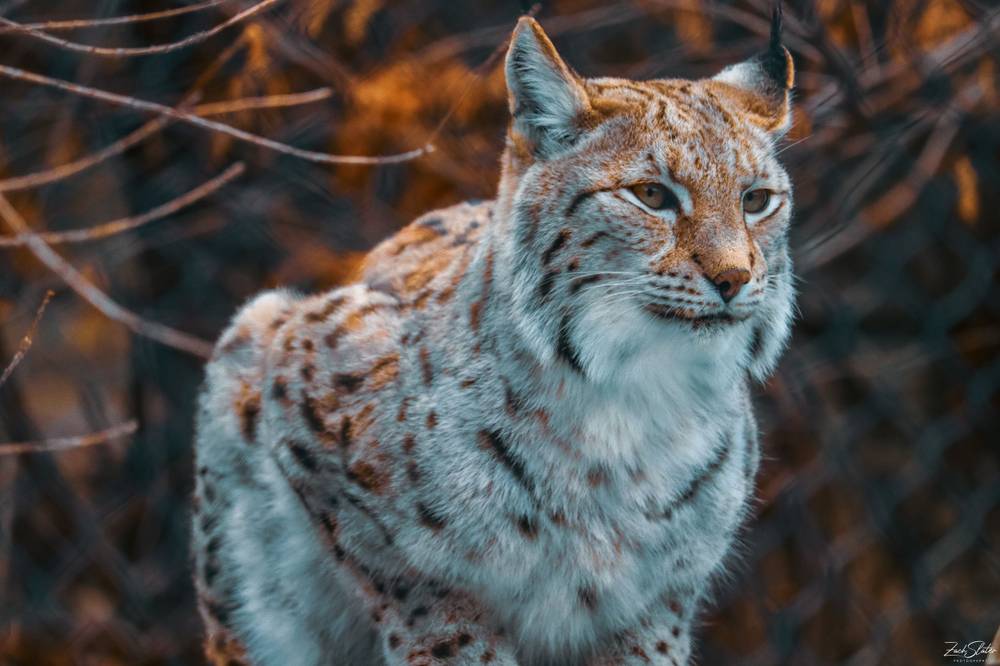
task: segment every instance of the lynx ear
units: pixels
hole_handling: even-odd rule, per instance
[[[791,124],[790,92],[794,84],[794,65],[790,54],[781,42],[782,16],[780,0],[773,5],[769,46],[766,51],[744,62],[727,67],[714,77],[712,81],[726,84],[727,97],[747,113],[752,122],[771,132],[784,133]]]
[[[530,17],[522,17],[514,30],[507,55],[505,69],[510,110],[513,118],[513,128],[530,141],[536,154],[545,156],[572,142],[578,132],[577,119],[591,107],[582,83],[562,60],[538,23]]]

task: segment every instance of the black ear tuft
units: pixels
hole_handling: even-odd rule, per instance
[[[790,54],[781,42],[782,16],[780,0],[772,6],[770,39],[766,50],[747,60],[728,67],[711,79],[713,83],[725,84],[722,91],[733,104],[743,109],[754,122],[769,131],[782,133],[787,130],[791,122],[790,103],[790,93],[794,83],[794,64]]]
[[[782,44],[782,21],[783,17],[781,0],[777,0],[772,4],[770,35],[768,50],[759,56],[762,67],[770,80],[781,89],[788,90],[792,87],[794,78],[792,66],[788,52]]]
[[[775,52],[781,50],[781,43],[782,21],[783,18],[781,1],[779,0],[772,5],[771,20],[770,43],[770,51]]]

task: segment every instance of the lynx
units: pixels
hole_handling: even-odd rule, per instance
[[[217,343],[200,400],[193,527],[197,590],[212,664],[297,665],[328,664],[686,664],[691,658],[693,624],[720,574],[750,502],[760,452],[749,387],[770,374],[789,335],[794,295],[786,232],[792,205],[789,178],[777,160],[776,144],[789,125],[793,64],[780,39],[780,12],[775,11],[768,50],[707,80],[581,78],[564,63],[536,21],[522,17],[512,36],[505,64],[511,118],[496,201],[459,205],[425,215],[370,252],[357,283],[316,296],[268,291],[245,305]]]

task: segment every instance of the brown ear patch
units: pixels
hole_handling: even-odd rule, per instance
[[[728,67],[711,79],[703,82],[706,91],[721,98],[722,103],[736,111],[745,119],[769,132],[786,130],[790,122],[790,92],[794,84],[794,65],[791,55],[781,42],[782,13],[780,3],[775,3],[771,17],[771,32],[768,47],[765,51],[741,63]]]

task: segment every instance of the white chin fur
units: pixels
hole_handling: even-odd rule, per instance
[[[737,322],[725,326],[697,329],[685,323],[657,319],[645,312],[633,301],[605,301],[587,306],[576,320],[573,333],[573,340],[588,378],[594,382],[623,386],[662,386],[668,383],[686,384],[689,378],[697,378],[709,386],[738,379],[748,365],[748,342],[751,331],[750,322]]]

